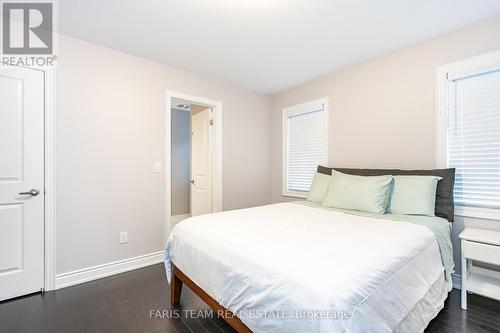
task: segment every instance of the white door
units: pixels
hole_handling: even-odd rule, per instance
[[[191,119],[191,129],[192,133],[191,148],[191,216],[211,213],[213,204],[213,188],[212,161],[213,157],[212,150],[212,141],[213,141],[211,120],[213,112],[211,108],[206,109],[193,115]]]
[[[35,70],[15,67],[5,68],[0,67],[0,300],[6,299],[38,291],[44,286],[44,121],[44,81],[43,72]]]

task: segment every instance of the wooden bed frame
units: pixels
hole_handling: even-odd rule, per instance
[[[222,318],[233,328],[240,333],[251,333],[252,331],[232,312],[221,305],[188,277],[172,263],[172,265],[171,297],[171,305],[178,305],[180,302],[181,294],[183,283],[187,286],[208,305],[214,310],[216,315],[220,318]]]

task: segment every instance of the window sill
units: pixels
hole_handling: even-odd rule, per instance
[[[485,208],[475,207],[459,206],[455,206],[455,215],[464,217],[468,217],[484,219],[495,220],[500,220],[500,209]]]
[[[300,198],[304,199],[307,198],[308,192],[289,191],[288,191],[285,191],[281,194],[286,197]]]

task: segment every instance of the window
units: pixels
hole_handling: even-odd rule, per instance
[[[313,101],[283,109],[283,195],[297,197],[306,197],[312,182],[317,166],[327,162],[327,98]]]
[[[500,52],[463,61],[444,68],[441,72],[440,105],[441,119],[439,138],[441,139],[440,160],[448,166],[456,168],[456,174],[454,196],[458,215],[496,218],[500,217]]]

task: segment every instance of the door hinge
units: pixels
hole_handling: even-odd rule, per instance
[[[214,125],[214,121],[212,118],[210,121],[210,125]]]

